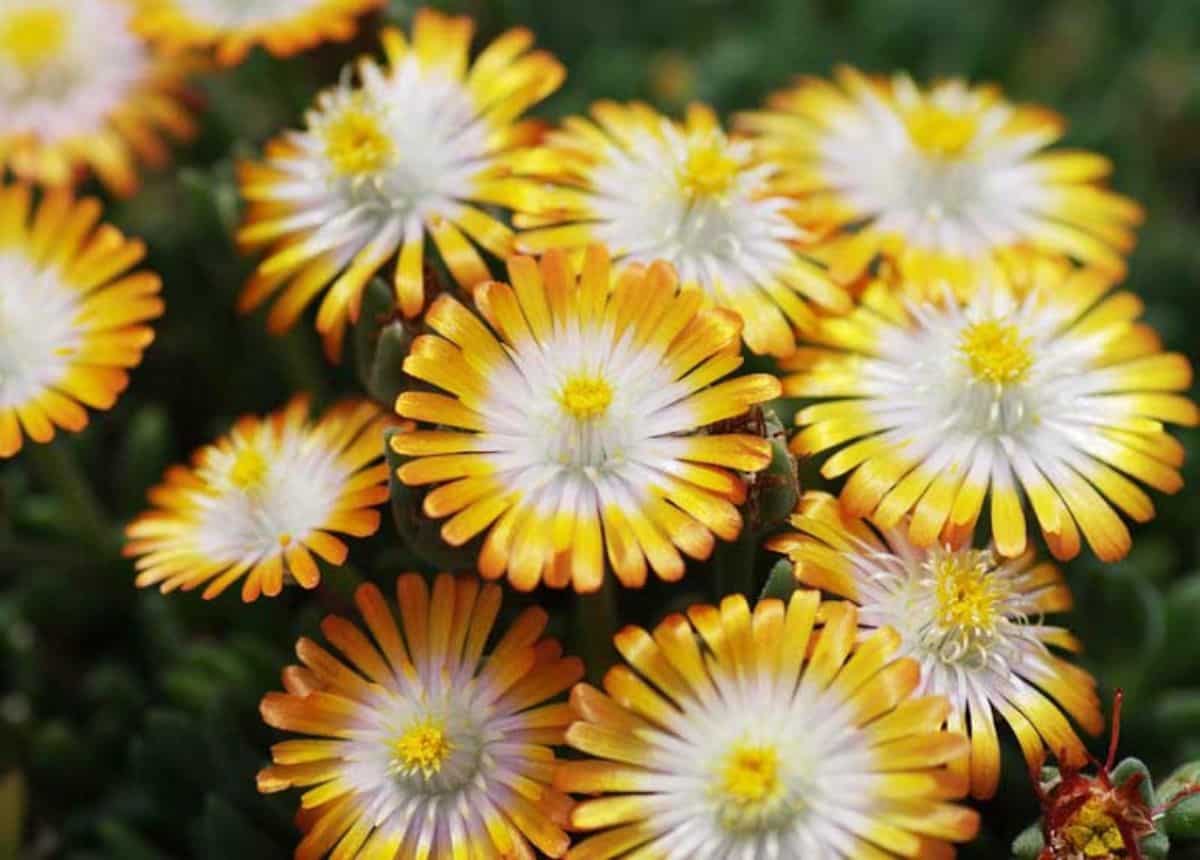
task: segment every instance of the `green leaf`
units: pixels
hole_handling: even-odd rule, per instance
[[[359,318],[353,329],[353,336],[356,370],[359,381],[369,395],[390,410],[394,406],[397,395],[411,383],[403,371],[403,362],[419,329],[416,325],[404,321],[396,311],[393,289],[381,278],[375,277],[365,292]]]
[[[748,519],[747,527],[755,537],[761,537],[784,523],[794,510],[799,500],[800,492],[796,461],[788,448],[787,435],[782,424],[772,410],[762,410],[761,417],[766,437],[771,443],[772,459],[767,468],[755,475],[751,485],[747,503]]]
[[[1044,841],[1040,820],[1023,830],[1014,840],[1012,844],[1012,855],[1019,860],[1037,860],[1044,847]]]
[[[1157,832],[1142,839],[1140,843],[1140,847],[1145,860],[1166,860],[1169,854],[1170,846],[1169,840],[1166,834],[1161,832]]]
[[[1191,795],[1169,806],[1162,819],[1160,827],[1169,836],[1179,838],[1193,839],[1200,838],[1200,795]]]
[[[1139,759],[1132,757],[1128,757],[1117,764],[1111,774],[1113,785],[1119,787],[1123,786],[1131,779],[1140,774],[1142,778],[1138,786],[1139,792],[1147,806],[1155,806],[1155,795],[1152,777],[1146,765]]]
[[[1168,803],[1181,792],[1200,783],[1200,760],[1195,760],[1181,765],[1166,778],[1160,785],[1157,793],[1161,803]]]
[[[774,598],[787,601],[796,588],[793,565],[788,559],[781,559],[773,566],[759,600],[770,598]]]

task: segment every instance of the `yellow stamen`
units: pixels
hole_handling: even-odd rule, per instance
[[[558,398],[564,409],[577,419],[584,420],[601,416],[606,412],[613,398],[612,386],[603,378],[599,376],[580,374],[569,379],[563,387]]]
[[[1125,845],[1115,819],[1105,811],[1101,802],[1094,798],[1085,803],[1076,813],[1064,828],[1068,840],[1074,848],[1088,858],[1125,857]]]
[[[717,804],[722,825],[730,831],[751,831],[774,827],[794,814],[799,804],[790,800],[788,788],[782,773],[782,761],[777,747],[741,742],[731,748],[717,770],[712,795]]]
[[[937,603],[937,623],[944,628],[969,628],[982,633],[994,632],[1000,614],[998,608],[1005,594],[999,579],[993,575],[991,558],[987,552],[973,551],[945,555],[933,565]]]
[[[350,177],[359,177],[376,173],[386,167],[392,159],[395,151],[394,143],[382,127],[377,116],[357,105],[351,105],[325,127],[324,132],[326,154],[338,174]]]
[[[916,146],[928,154],[941,157],[951,157],[961,155],[976,135],[978,124],[974,116],[953,112],[926,102],[906,114],[905,121],[911,139]]]
[[[6,56],[13,62],[27,71],[38,68],[61,51],[67,36],[67,20],[60,10],[51,8],[27,8],[10,14],[0,19],[0,55]]]
[[[714,135],[703,140],[692,143],[689,147],[688,154],[685,162],[679,171],[679,182],[686,193],[694,198],[721,196],[731,188],[739,171],[739,163],[728,155],[726,146],[723,140]]]
[[[1022,380],[1033,363],[1029,338],[1022,338],[1016,326],[991,320],[970,324],[961,334],[959,348],[970,370],[979,381],[997,385],[1013,384]]]
[[[229,475],[230,481],[238,488],[244,490],[252,490],[261,486],[265,479],[269,468],[267,461],[259,451],[251,447],[245,447],[237,455]]]
[[[414,723],[392,744],[395,766],[399,771],[410,774],[419,772],[428,779],[440,772],[446,761],[454,750],[454,746],[447,735],[445,722],[439,719],[430,718]]]

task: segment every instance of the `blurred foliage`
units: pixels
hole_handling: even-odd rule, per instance
[[[390,527],[353,547],[350,569],[336,573],[314,594],[292,591],[246,608],[232,591],[214,602],[134,590],[130,565],[114,554],[120,526],[136,513],[164,467],[224,430],[237,414],[273,410],[299,388],[325,400],[356,389],[354,358],[328,368],[307,325],[278,340],[266,336],[261,316],[237,317],[233,301],[247,271],[228,238],[238,216],[231,158],[252,153],[275,131],[296,123],[317,89],[333,81],[345,60],[374,46],[371,26],[353,45],[327,47],[288,63],[257,53],[242,67],[198,81],[207,105],[201,137],[134,199],[109,206],[109,218],[150,242],[152,266],[164,275],[168,308],[157,341],[116,410],[96,417],[86,433],[0,467],[0,857],[20,832],[23,856],[74,860],[291,856],[295,797],[258,797],[253,778],[273,738],[257,716],[257,699],[277,682],[293,642],[329,611],[347,611],[349,591],[359,575],[384,583],[415,562]],[[581,111],[596,97],[644,98],[674,110],[696,97],[727,111],[750,106],[798,73],[826,74],[839,61],[878,71],[906,68],[918,76],[961,75],[1000,82],[1012,98],[1049,104],[1070,118],[1069,144],[1098,149],[1116,162],[1115,186],[1147,204],[1149,215],[1129,276],[1168,346],[1196,355],[1195,313],[1200,267],[1200,19],[1194,0],[618,0],[584,4],[547,0],[477,0],[435,4],[475,15],[485,36],[515,24],[528,25],[570,68],[568,84],[543,111],[550,117]],[[1130,559],[1109,568],[1085,558],[1068,568],[1079,606],[1066,620],[1087,646],[1084,661],[1106,688],[1125,687],[1127,707],[1122,749],[1160,774],[1200,755],[1200,491],[1200,434],[1191,431],[1185,492],[1159,502],[1159,518],[1138,530]],[[1012,839],[1037,813],[1027,774],[1010,742],[1000,796],[984,806],[985,831],[965,858],[1005,858]],[[648,622],[693,600],[712,598],[711,577],[694,570],[683,583],[616,595],[621,620]],[[79,515],[89,501],[50,492],[74,461],[100,501],[105,516],[94,523]],[[570,606],[563,595],[547,595],[558,633],[566,633]],[[403,23],[414,5],[396,0],[385,16]],[[755,571],[761,588],[774,560],[760,552]],[[371,389],[386,397],[391,379],[375,375]],[[801,478],[811,487],[816,470],[802,463]],[[379,351],[396,349],[394,332]]]

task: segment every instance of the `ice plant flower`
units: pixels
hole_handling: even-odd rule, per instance
[[[1078,766],[1086,761],[1086,749],[1062,713],[1063,709],[1090,733],[1098,733],[1103,724],[1093,677],[1055,654],[1052,648],[1075,651],[1080,645],[1065,629],[1044,623],[1044,615],[1069,609],[1073,600],[1060,572],[1053,564],[1036,562],[1032,551],[1007,561],[984,549],[916,548],[900,527],[879,530],[863,519],[845,514],[832,496],[809,491],[790,520],[796,531],[773,537],[767,546],[790,557],[798,582],[856,602],[860,609],[860,623],[866,628],[893,627],[901,636],[900,654],[919,661],[922,676],[919,693],[945,696],[952,704],[947,727],[971,737],[971,756],[965,763],[974,797],[987,799],[996,793],[1001,763],[994,711],[1012,726],[1031,768],[1043,760],[1047,746],[1065,761]]]
[[[592,759],[564,763],[555,782],[564,791],[600,796],[580,802],[570,816],[575,829],[600,832],[578,842],[567,855],[574,860],[626,857],[757,858],[953,857],[952,843],[972,839],[979,823],[975,812],[951,802],[964,795],[968,783],[954,767],[967,753],[966,739],[941,729],[950,707],[943,697],[914,697],[920,671],[914,659],[896,657],[900,635],[883,628],[858,641],[857,610],[850,603],[823,603],[815,591],[801,590],[787,602],[765,598],[751,611],[741,594],[725,598],[719,608],[699,605],[664,619],[652,633],[631,625],[614,638],[629,666],[618,665],[605,677],[606,694],[583,683],[572,690],[571,703],[580,719],[567,729],[567,743]]]
[[[67,189],[48,192],[35,207],[29,186],[0,184],[0,459],[13,456],[22,448],[24,436],[40,444],[52,440],[56,427],[76,433],[89,423],[84,406],[104,411],[112,407],[128,382],[128,371],[141,363],[143,352],[155,337],[149,324],[163,313],[158,275],[131,269],[145,256],[143,242],[125,237],[115,227],[99,224],[102,208],[96,199],[75,200]]]
[[[404,371],[447,392],[408,391],[398,397],[395,410],[403,417],[449,429],[424,428],[391,437],[396,453],[413,458],[398,469],[398,479],[411,486],[431,486],[422,503],[428,517],[449,518],[440,531],[447,544],[459,546],[484,533],[478,568],[486,578],[507,574],[513,586],[526,591],[540,582],[587,592],[601,587],[606,554],[617,577],[627,587],[641,587],[650,567],[663,579],[676,580],[685,573],[681,553],[700,559],[711,554],[715,537],[733,541],[743,526],[737,506],[747,495],[741,472],[758,472],[770,462],[769,442],[748,432],[703,433],[704,426],[742,416],[754,405],[779,395],[778,379],[763,373],[721,380],[740,366],[740,320],[727,310],[702,310],[700,293],[678,289],[676,275],[666,263],[626,268],[610,291],[610,261],[602,248],[592,247],[576,280],[564,252],[549,252],[538,264],[526,256],[509,260],[510,285],[490,281],[477,289],[474,301],[485,322],[447,293],[429,308],[424,321],[435,333],[414,340]]]
[[[0,173],[6,167],[20,178],[58,187],[71,185],[90,167],[114,193],[129,195],[140,185],[136,170],[138,160],[156,168],[169,160],[165,136],[184,139],[192,135],[193,123],[184,105],[183,69],[179,61],[158,58],[131,28],[132,5],[124,0],[6,0],[0,7]]]
[[[833,81],[803,79],[792,89],[773,95],[765,110],[741,117],[740,127],[757,135],[766,153],[783,164],[780,192],[803,197],[803,224],[833,237],[829,255],[833,277],[841,282],[855,281],[880,253],[899,266],[906,286],[939,289],[945,283],[967,290],[980,272],[997,267],[1018,270],[1031,253],[1053,252],[1120,275],[1143,212],[1138,204],[1102,186],[1112,167],[1108,159],[1088,151],[1048,148],[1064,134],[1065,121],[1046,107],[1010,104],[995,86],[972,86],[956,78],[922,88],[905,74],[875,78],[842,66]]]
[[[1076,269],[1060,259],[1038,260],[1023,290],[1004,280],[981,283],[969,300],[904,302],[880,282],[869,287],[854,314],[824,324],[816,338],[783,365],[796,373],[783,381],[787,395],[826,400],[799,411],[793,449],[807,455],[842,448],[825,462],[821,473],[830,479],[853,471],[841,495],[851,514],[871,517],[883,528],[893,528],[910,511],[909,540],[921,547],[966,544],[989,496],[991,527],[999,554],[1013,558],[1026,551],[1027,533],[1022,490],[1055,557],[1068,560],[1080,551],[1080,531],[1100,559],[1113,562],[1128,553],[1131,535],[1114,507],[1139,523],[1153,518],[1154,507],[1137,480],[1169,494],[1181,487],[1182,446],[1165,431],[1164,422],[1195,426],[1197,407],[1182,394],[1191,384],[1192,370],[1184,355],[1160,352],[1159,336],[1139,320],[1142,302],[1129,292],[1110,293],[1112,277],[1095,269]]]
[[[710,108],[693,104],[680,124],[641,104],[623,105],[605,101],[592,106],[593,120],[577,116],[549,135],[545,148],[526,154],[526,171],[549,182],[513,220],[532,229],[517,236],[520,251],[537,254],[552,248],[582,249],[591,242],[605,244],[619,262],[645,264],[661,259],[674,265],[685,287],[700,290],[710,302],[741,314],[745,341],[754,352],[782,356],[794,350],[793,328],[810,329],[814,324],[814,306],[838,314],[850,310],[849,294],[831,283],[822,268],[802,253],[805,234],[794,222],[790,210],[795,201],[772,190],[777,165],[758,156],[750,143],[727,137]]]
[[[364,538],[376,532],[381,521],[377,506],[388,498],[382,430],[392,421],[368,401],[347,401],[332,408],[317,420],[310,420],[307,398],[296,397],[282,409],[266,417],[246,416],[237,421],[230,433],[195,452],[191,466],[176,465],[167,471],[163,482],[149,493],[154,507],[128,525],[125,554],[136,559],[138,587],[158,585],[163,593],[205,585],[204,599],[213,598],[241,579],[243,601],[278,595],[287,580],[309,589],[317,587],[321,576],[314,555],[335,567],[345,561],[348,546],[335,533]]]
[[[564,656],[557,640],[542,637],[548,616],[540,607],[526,608],[485,657],[483,653],[501,604],[501,589],[472,577],[436,576],[431,592],[422,576],[407,573],[397,581],[398,619],[376,585],[361,585],[354,598],[370,636],[350,621],[332,615],[321,629],[340,657],[308,639],[300,639],[296,652],[302,664],[284,670],[285,693],[268,693],[260,708],[267,724],[308,737],[284,741],[272,747],[273,764],[258,774],[259,791],[275,792],[294,787],[307,788],[301,799],[305,835],[295,856],[312,860],[328,855],[340,858],[534,858],[534,849],[550,857],[561,857],[569,844],[564,829],[571,799],[550,785],[556,762],[554,751],[571,719],[568,704],[551,702],[584,674],[580,660]]]
[[[326,291],[316,320],[331,357],[338,355],[346,324],[357,318],[366,284],[375,273],[395,258],[394,283],[399,306],[407,318],[419,315],[425,303],[423,263],[426,235],[431,237],[450,273],[466,289],[491,277],[476,245],[501,257],[511,252],[512,232],[481,206],[513,207],[535,183],[510,176],[513,154],[540,137],[541,125],[517,117],[557,88],[565,75],[562,66],[547,53],[529,50],[533,37],[524,29],[511,30],[489,44],[468,70],[468,54],[472,22],[423,9],[415,17],[411,45],[398,29],[383,33],[386,68],[365,57],[357,66],[357,74],[320,95],[303,131],[291,131],[267,146],[266,161],[239,164],[240,187],[249,208],[237,238],[245,251],[263,250],[265,256],[241,298],[240,309],[248,311],[283,289],[267,323],[272,332],[285,331],[322,291]]]
[[[217,61],[225,65],[235,65],[243,60],[253,46],[260,44],[275,56],[286,57],[305,51],[324,41],[346,41],[353,37],[356,30],[356,17],[383,4],[384,0],[155,0],[147,5],[137,19],[138,30],[168,50],[215,49]]]

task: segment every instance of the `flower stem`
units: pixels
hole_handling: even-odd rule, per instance
[[[757,541],[749,528],[745,528],[737,540],[731,543],[719,543],[713,557],[713,577],[718,601],[725,596],[739,593],[745,595],[753,602],[756,596],[755,567],[757,552]]]
[[[614,576],[606,575],[599,591],[589,594],[577,594],[575,606],[575,622],[578,651],[585,662],[589,682],[599,684],[607,671],[618,659],[613,641],[618,626],[617,596]]]
[[[46,444],[31,444],[27,453],[45,484],[60,500],[69,516],[71,527],[94,548],[108,553],[115,550],[113,527],[88,478],[65,441],[59,439]]]

